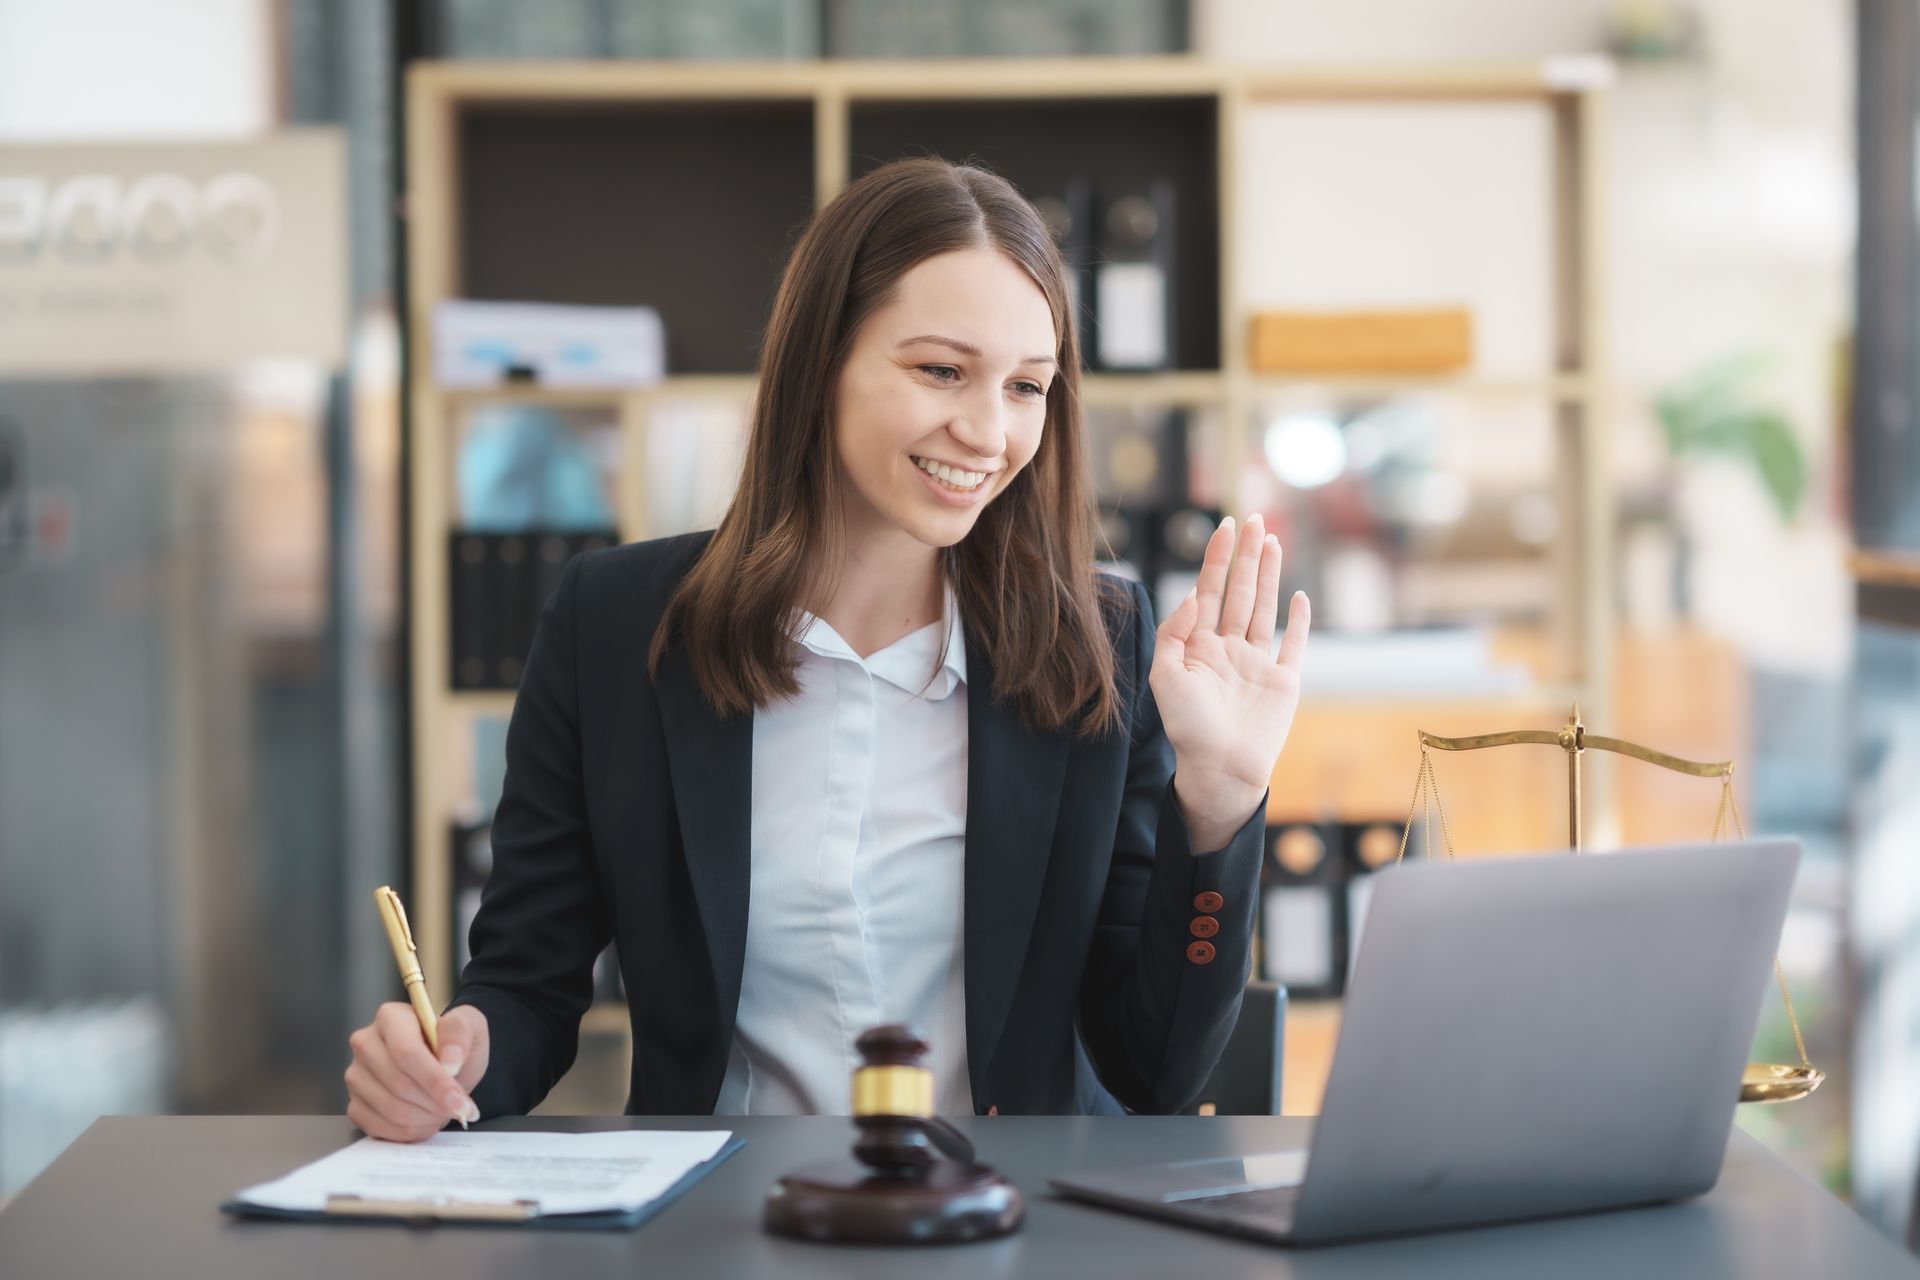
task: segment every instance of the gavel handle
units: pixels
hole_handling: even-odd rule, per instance
[[[943,1154],[957,1163],[970,1166],[976,1163],[975,1147],[966,1136],[944,1119],[936,1116],[921,1118],[922,1126],[930,1142]]]

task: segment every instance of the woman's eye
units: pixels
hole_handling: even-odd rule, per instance
[[[945,365],[920,365],[918,369],[939,383],[950,385],[958,380],[961,374],[957,367]],[[1023,380],[1012,385],[1023,398],[1030,399],[1043,398],[1046,393],[1046,388],[1034,382]]]

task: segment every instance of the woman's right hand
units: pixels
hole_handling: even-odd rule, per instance
[[[399,1142],[418,1142],[442,1130],[449,1121],[463,1118],[470,1123],[481,1118],[468,1093],[488,1067],[489,1039],[485,1015],[470,1005],[456,1005],[437,1019],[438,1060],[429,1047],[413,1007],[405,1002],[384,1002],[372,1021],[349,1036],[353,1059],[343,1075],[350,1095],[346,1116],[370,1137]]]

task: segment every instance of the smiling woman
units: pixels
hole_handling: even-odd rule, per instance
[[[863,324],[839,378],[835,401],[835,449],[849,486],[844,526],[861,573],[842,575],[836,593],[814,608],[862,651],[880,648],[915,628],[915,619],[938,615],[942,592],[937,550],[969,532],[977,512],[1017,477],[1038,452],[1044,429],[1048,386],[1055,371],[1053,318],[1045,295],[1028,274],[995,249],[969,247],[928,257],[901,276],[891,299]],[[865,633],[859,624],[871,618],[878,632]],[[922,331],[929,322],[944,326],[940,333]]]
[[[763,345],[760,393],[737,500],[714,534],[714,546],[676,591],[648,658],[654,673],[669,643],[684,643],[703,693],[722,712],[744,711],[799,692],[791,656],[780,645],[796,606],[828,621],[863,657],[940,618],[947,587],[1005,675],[1002,689],[1033,728],[1115,729],[1121,704],[1100,605],[1125,607],[1118,584],[1093,573],[1089,496],[1077,461],[1084,447],[1078,404],[1079,357],[1058,250],[1034,209],[1009,183],[985,170],[928,158],[897,161],[862,178],[819,214],[802,237],[787,268]]]
[[[354,1039],[350,1116],[388,1137],[425,1137],[439,1115],[519,1113],[533,1108],[572,1062],[595,956],[616,942],[633,1028],[630,1113],[847,1113],[859,1033],[899,1022],[924,1031],[937,1113],[1180,1111],[1202,1087],[1233,1026],[1248,969],[1268,781],[1292,720],[1308,617],[1298,596],[1274,658],[1281,550],[1255,519],[1214,531],[1194,594],[1155,629],[1144,588],[1096,569],[1078,393],[1079,357],[1058,253],[1034,210],[1006,181],[978,168],[916,158],[875,169],[818,212],[789,261],[763,342],[758,395],[739,490],[717,529],[576,556],[542,614],[512,715],[490,875],[469,933],[472,958],[444,1015],[437,1067],[406,1005],[390,1005]]]

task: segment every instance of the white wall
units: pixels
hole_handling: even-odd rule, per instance
[[[94,138],[199,137],[252,133],[269,127],[276,117],[271,80],[273,27],[268,0],[0,0],[0,142]]]
[[[1385,61],[1494,60],[1595,48],[1605,3],[1595,0],[1334,0],[1192,0],[1195,50],[1219,57],[1352,63]]]
[[[1842,558],[1846,540],[1836,498],[1841,424],[1834,361],[1851,323],[1853,207],[1851,6],[1844,0],[1701,0],[1708,56],[1688,68],[1625,67],[1610,96],[1607,224],[1610,368],[1619,412],[1610,437],[1617,479],[1642,482],[1666,469],[1665,446],[1651,411],[1652,396],[1675,379],[1733,351],[1769,351],[1778,362],[1765,392],[1787,411],[1812,457],[1812,488],[1801,521],[1783,528],[1748,470],[1716,464],[1689,469],[1679,505],[1698,526],[1697,616],[1761,665],[1837,676],[1851,660],[1851,604]],[[1525,225],[1542,206],[1542,136],[1521,107],[1366,108],[1403,127],[1374,129],[1344,149],[1309,142],[1299,108],[1258,109],[1245,132],[1254,150],[1249,202],[1273,209],[1242,228],[1249,269],[1240,286],[1250,304],[1387,303],[1396,284],[1408,305],[1450,297],[1474,304],[1482,374],[1518,373],[1538,358],[1543,242]],[[1194,0],[1195,50],[1208,56],[1282,62],[1498,61],[1601,50],[1608,0]],[[1312,220],[1314,182],[1377,192],[1378,217],[1355,224],[1344,254]],[[1393,182],[1418,180],[1438,195],[1430,205],[1405,205],[1397,236],[1386,232]],[[1316,253],[1293,258],[1266,227],[1321,236]]]

